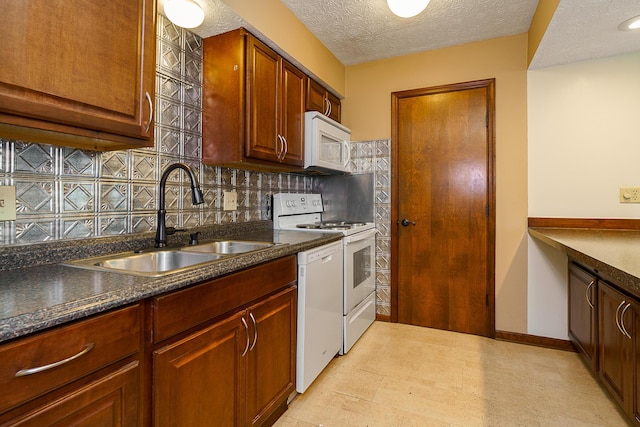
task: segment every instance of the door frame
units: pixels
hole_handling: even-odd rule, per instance
[[[391,95],[391,230],[391,322],[398,323],[398,265],[399,191],[398,148],[399,100],[407,98],[435,94],[482,88],[486,89],[487,109],[487,202],[488,206],[487,229],[487,272],[486,283],[487,305],[487,336],[495,339],[495,258],[496,208],[495,143],[495,78],[394,92]]]

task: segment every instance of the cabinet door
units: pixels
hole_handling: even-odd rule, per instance
[[[597,278],[573,264],[569,264],[569,335],[572,340],[593,370],[597,372],[597,312],[595,307],[597,306]]]
[[[110,374],[74,391],[51,403],[26,415],[13,420],[7,424],[15,427],[68,426],[107,427],[128,426],[132,427],[139,425],[138,417],[141,410],[139,406],[139,385],[138,378],[139,372],[138,361],[129,364]]]
[[[630,368],[632,375],[632,379],[628,393],[630,397],[629,401],[630,406],[628,411],[632,420],[635,424],[640,426],[640,336],[640,302],[633,302],[622,320],[626,330],[631,335],[633,350],[630,356]]]
[[[327,115],[326,92],[325,88],[313,79],[309,78],[307,83],[306,102],[306,109],[310,111],[318,111]]]
[[[247,312],[254,333],[251,342],[248,361],[248,380],[247,408],[248,414],[247,425],[262,425],[279,408],[283,408],[289,395],[295,388],[296,326],[296,288],[290,288],[264,301],[249,308]]]
[[[620,315],[621,309],[630,300],[626,296],[604,282],[599,281],[599,309],[599,369],[600,376],[605,385],[622,407],[626,407],[625,391],[628,390],[632,376],[627,367],[626,362],[631,349],[631,341],[623,333],[620,327]]]
[[[302,72],[292,65],[283,60],[281,85],[282,91],[280,114],[280,135],[285,138],[286,144],[286,154],[282,162],[287,164],[301,166],[304,164],[304,153],[303,149],[304,145],[305,76]]]
[[[155,43],[155,2],[148,0],[114,0],[107,2],[91,2],[76,0],[51,0],[43,2],[0,0],[2,38],[0,52],[0,122],[23,125],[48,130],[86,129],[94,132],[80,135],[96,137],[95,131],[141,139],[140,145],[152,136],[151,114],[154,95]]]
[[[280,162],[278,154],[283,150],[283,144],[278,137],[279,129],[279,124],[277,119],[278,109],[281,59],[276,53],[252,36],[248,35],[247,40],[247,130],[246,153],[247,157],[275,162]]]
[[[327,101],[330,106],[329,117],[338,122],[342,121],[341,120],[341,100],[336,96],[329,92],[327,92]]]
[[[245,382],[242,351],[246,348],[248,333],[243,321],[243,311],[175,343],[153,352],[153,425],[158,426],[187,426],[191,427],[216,425],[221,427],[245,425],[242,416],[245,410],[243,403],[245,390],[243,386]]]

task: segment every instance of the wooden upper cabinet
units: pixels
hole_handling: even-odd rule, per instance
[[[245,30],[240,29],[205,39],[204,44],[203,135],[203,163],[245,168],[290,171],[301,171],[304,160],[303,144],[304,138],[305,87],[307,76]]]
[[[307,80],[306,97],[306,109],[309,111],[318,111],[338,122],[341,122],[341,102],[338,97],[324,88],[321,84],[310,78]]]
[[[0,0],[0,24],[3,33],[0,51],[0,135],[11,138],[100,150],[118,149],[153,145],[153,107],[155,80],[155,36],[156,8],[154,0],[114,0],[106,2],[89,2],[77,0],[51,0],[43,2]]]

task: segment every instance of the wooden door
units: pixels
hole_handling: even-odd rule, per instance
[[[247,125],[246,156],[257,159],[279,162],[278,153],[281,148],[278,138],[279,124],[277,120],[279,96],[281,58],[272,50],[252,36],[247,35],[247,68]]]
[[[43,2],[0,0],[0,24],[3,33],[0,52],[0,111],[16,116],[2,116],[1,121],[49,130],[69,129],[53,126],[54,123],[138,138],[146,139],[154,135],[150,120],[155,90],[155,3],[147,0],[117,0],[106,2],[92,2],[73,0],[51,0]],[[18,115],[32,120],[26,122]]]
[[[593,370],[597,372],[597,317],[595,308],[597,305],[597,278],[573,264],[569,264],[569,335],[572,340]]]
[[[303,166],[304,162],[304,123],[305,101],[305,75],[295,67],[284,60],[282,63],[281,88],[281,105],[279,117],[280,125],[280,135],[286,139],[286,154],[282,160],[282,162],[290,165]]]
[[[253,326],[253,336],[248,355],[247,390],[247,424],[256,426],[264,424],[266,418],[280,415],[277,408],[285,404],[289,394],[293,392],[295,387],[296,345],[296,288],[290,288],[256,305],[249,308],[247,316]]]
[[[244,360],[242,353],[246,346],[248,332],[242,321],[244,311],[212,325],[184,339],[155,351],[153,355],[153,425],[158,426],[207,427],[213,425],[222,427],[233,426],[244,426],[245,422],[242,416],[244,412]]]
[[[393,192],[392,222],[398,225],[392,233],[392,321],[494,337],[494,237],[495,231],[493,161],[494,79],[475,82],[392,93],[392,170]]]
[[[628,387],[628,382],[632,380],[631,372],[627,371],[625,362],[629,351],[630,341],[620,330],[619,324],[620,306],[629,301],[623,294],[601,281],[599,285],[599,340],[600,344],[599,361],[599,373],[605,385],[621,406],[626,408],[625,391]]]

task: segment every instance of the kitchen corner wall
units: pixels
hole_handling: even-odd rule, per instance
[[[159,180],[166,166],[177,161],[187,163],[198,173],[206,204],[192,207],[188,180],[180,170],[172,173],[167,184],[166,200],[168,226],[184,227],[270,219],[270,196],[276,192],[303,192],[312,190],[312,178],[300,175],[251,172],[210,166],[201,163],[202,139],[202,42],[199,37],[174,25],[161,15],[158,15],[157,52],[155,147],[102,153],[5,139],[0,139],[0,185],[16,185],[17,201],[17,221],[0,221],[0,244],[9,245],[63,239],[82,238],[152,231],[155,227]],[[222,211],[221,204],[223,191],[237,191],[238,211]]]
[[[374,173],[374,218],[378,232],[376,239],[376,309],[378,315],[391,316],[390,265],[390,252],[391,230],[390,226],[391,212],[391,142],[388,138],[383,140],[361,141],[352,141],[351,148],[352,171],[357,174]]]

